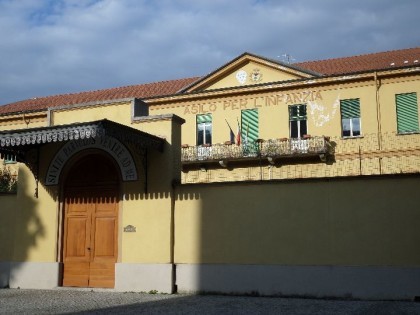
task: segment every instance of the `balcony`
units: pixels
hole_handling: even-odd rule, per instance
[[[265,140],[260,139],[255,142],[244,143],[240,145],[232,144],[228,142],[224,144],[216,144],[205,146],[193,146],[183,145],[181,149],[181,160],[183,165],[194,164],[202,164],[216,162],[225,167],[230,162],[250,161],[248,162],[266,160],[268,163],[273,164],[282,159],[288,159],[310,157],[319,157],[321,161],[325,162],[328,155],[332,155],[333,148],[328,137],[321,137],[310,137],[295,139],[286,138]]]

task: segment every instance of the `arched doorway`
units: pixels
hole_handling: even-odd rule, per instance
[[[64,218],[63,251],[63,286],[92,287],[114,287],[115,281],[115,266],[118,250],[118,215],[119,175],[113,161],[102,153],[93,153],[81,157],[68,170],[64,186]]]

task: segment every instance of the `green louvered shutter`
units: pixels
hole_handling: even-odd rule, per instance
[[[418,116],[417,93],[407,93],[405,94],[397,94],[396,97],[397,121],[397,125],[398,133],[414,132],[419,130]]]
[[[341,100],[340,102],[341,112],[341,118],[344,119],[359,118],[360,116],[360,103],[359,99],[349,99],[345,100]]]
[[[241,133],[242,141],[255,142],[258,138],[258,132],[259,128],[258,123],[259,125],[258,118],[258,111],[257,109],[254,109],[250,110],[243,110],[241,113],[241,122],[242,122],[241,126],[242,128]]]
[[[197,115],[197,124],[204,123],[210,123],[212,122],[212,118],[211,114],[204,114],[200,115]]]

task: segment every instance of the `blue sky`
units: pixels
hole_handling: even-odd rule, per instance
[[[283,54],[290,54],[295,62],[323,59],[420,46],[419,0],[263,0],[58,0],[0,0],[0,105],[28,98],[92,90],[172,79],[205,75],[246,51],[273,59],[284,60]]]

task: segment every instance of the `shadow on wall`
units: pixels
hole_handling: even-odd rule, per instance
[[[46,229],[41,218],[41,211],[46,210],[40,208],[39,201],[30,192],[34,192],[35,180],[32,174],[25,167],[21,166],[19,170],[17,195],[0,195],[0,213],[1,217],[0,224],[0,236],[1,241],[0,246],[0,283],[1,287],[13,286],[18,277],[22,277],[22,267],[24,270],[24,263],[33,260],[41,260],[37,257],[32,257],[31,250],[36,248],[40,248],[40,240],[46,237]]]
[[[399,176],[365,177],[249,183],[180,186],[176,191],[175,230],[175,258],[178,292],[209,292],[266,295],[327,297],[345,297],[351,295],[357,298],[395,298],[410,299],[418,295],[420,288],[416,280],[419,274],[420,256],[418,245],[420,234],[417,224],[420,220],[418,187],[420,180],[419,175],[409,176]],[[401,286],[394,285],[401,282]]]

